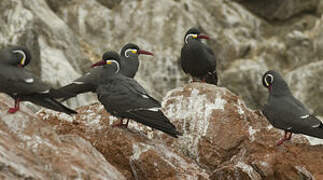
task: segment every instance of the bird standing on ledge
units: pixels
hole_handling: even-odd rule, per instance
[[[292,133],[299,133],[314,137],[323,139],[323,125],[321,121],[314,116],[305,108],[303,104],[292,95],[287,84],[280,75],[279,73],[271,70],[265,73],[262,80],[264,85],[269,91],[269,96],[267,104],[264,106],[263,113],[271,124],[275,127],[284,130],[285,134],[283,138],[279,141],[278,141],[277,145],[283,144],[286,140],[290,140],[292,136]]]
[[[29,101],[41,106],[57,111],[63,112],[69,114],[73,114],[78,113],[66,107],[59,102],[52,98],[49,93],[51,87],[44,83],[30,72],[23,68],[30,63],[31,59],[31,55],[28,49],[24,47],[16,46],[1,49],[0,54],[0,92],[3,92],[15,99],[15,107],[8,110],[9,113],[14,113],[19,110],[21,101]]]
[[[119,73],[120,69],[120,58],[118,54],[114,51],[110,51],[105,53],[105,58],[94,65],[96,66],[100,66],[106,69],[105,71],[110,73],[108,75],[102,76],[96,81],[100,82],[96,91],[99,100],[104,106],[107,111],[113,115],[119,117],[128,119],[126,124],[120,123],[119,122],[119,126],[123,126],[127,127],[129,119],[135,120],[136,121],[147,126],[157,129],[173,137],[178,137],[178,135],[182,135],[176,130],[176,128],[163,113],[160,109],[161,107],[160,103],[156,100],[147,94],[147,93],[143,87],[133,79],[125,76],[123,74]]]
[[[216,68],[216,58],[212,50],[207,46],[201,42],[201,39],[209,39],[209,37],[205,35],[201,35],[201,31],[196,28],[190,28],[187,32],[184,38],[184,45],[181,51],[181,65],[184,72],[189,74],[193,77],[193,81],[196,77],[197,78],[204,82],[211,84],[217,85],[218,80]]]

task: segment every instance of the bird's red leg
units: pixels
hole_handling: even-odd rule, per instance
[[[282,138],[277,142],[277,146],[279,146],[285,142],[286,141],[291,139],[292,135],[292,133],[287,131],[286,130],[283,138]]]
[[[127,128],[128,127],[128,123],[129,121],[127,118],[127,123],[125,124],[123,124],[123,119],[121,119],[120,122],[119,122],[111,126],[114,127],[122,127]]]
[[[127,121],[125,125],[125,128],[128,128],[129,119],[127,119]]]
[[[20,99],[18,98],[16,99],[15,100],[15,107],[13,108],[9,108],[8,112],[10,113],[14,113],[18,111],[20,108]]]
[[[112,125],[112,127],[118,127],[122,125],[123,125],[123,119],[122,119],[117,123]]]
[[[290,140],[292,136],[292,133],[291,132],[287,132],[287,136],[288,135],[286,139],[286,140]]]
[[[202,83],[206,83],[206,80],[204,76],[201,80]]]

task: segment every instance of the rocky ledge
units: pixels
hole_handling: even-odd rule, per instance
[[[131,122],[128,129],[110,127],[117,119],[109,115],[99,103],[82,107],[78,109],[79,114],[74,117],[44,109],[35,115],[25,107],[19,112],[13,115],[6,112],[9,107],[13,102],[6,97],[0,95],[0,177],[18,179],[64,179],[68,178],[95,179],[257,179],[323,179],[323,145],[311,145],[303,135],[295,135],[292,140],[279,147],[274,144],[281,137],[282,132],[270,126],[260,111],[255,111],[247,108],[241,99],[226,89],[207,84],[193,83],[171,90],[163,100],[163,109],[165,113],[184,135],[176,140],[162,133],[135,123]]]

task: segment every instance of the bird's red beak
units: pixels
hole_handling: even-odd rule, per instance
[[[145,50],[138,50],[138,54],[142,54],[149,55],[153,56],[153,53]]]
[[[91,68],[98,66],[101,66],[106,64],[105,60],[100,60],[102,61],[99,61],[96,63],[92,65],[91,64]]]
[[[206,40],[210,39],[209,36],[205,35],[198,35],[198,37],[196,38],[201,39],[208,39]]]

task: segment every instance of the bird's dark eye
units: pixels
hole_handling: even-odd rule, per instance
[[[265,87],[269,87],[271,84],[272,86],[272,84],[274,80],[274,78],[272,74],[266,74],[263,79],[263,83]]]

